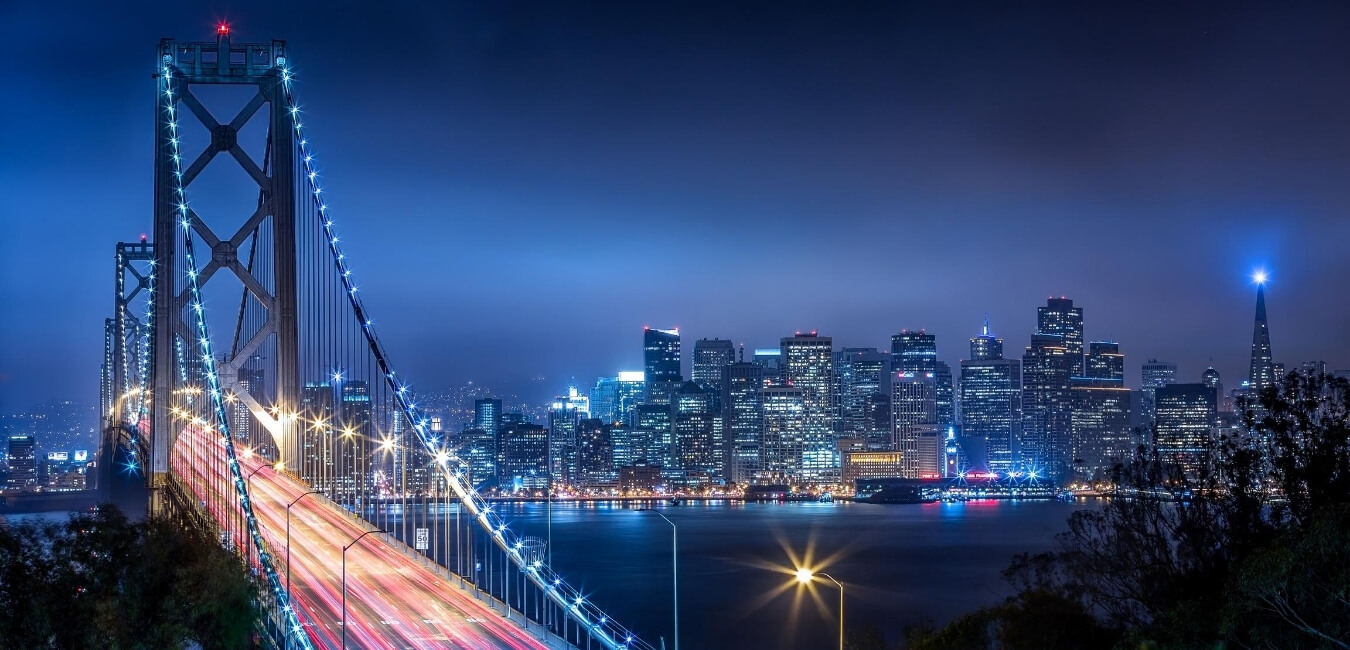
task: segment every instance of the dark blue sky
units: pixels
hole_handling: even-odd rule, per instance
[[[1024,347],[1046,295],[1068,295],[1085,308],[1087,338],[1120,340],[1134,385],[1139,363],[1150,356],[1174,360],[1185,378],[1197,378],[1211,358],[1230,386],[1245,376],[1254,294],[1245,277],[1257,265],[1270,268],[1269,308],[1276,360],[1294,363],[1315,358],[1350,367],[1347,242],[1350,238],[1350,91],[1343,70],[1350,57],[1350,12],[1332,8],[1244,10],[1229,3],[1171,8],[1172,3],[1067,3],[1054,9],[950,3],[916,5],[609,3],[410,3],[230,2],[203,9],[178,2],[132,7],[12,0],[0,6],[4,96],[0,106],[1,319],[0,408],[65,397],[96,398],[102,320],[112,309],[113,244],[150,230],[154,48],[160,36],[209,41],[215,20],[229,19],[237,40],[286,39],[329,198],[368,303],[401,372],[425,389],[470,378],[496,384],[544,375],[557,385],[640,365],[640,327],[680,325],[688,340],[713,335],[764,347],[797,329],[818,329],[842,346],[884,346],[901,327],[935,331],[942,356],[955,364],[987,311],[1011,353]]]

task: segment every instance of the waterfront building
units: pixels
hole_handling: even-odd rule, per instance
[[[497,443],[498,453],[498,485],[500,489],[511,491],[526,489],[541,489],[549,486],[549,431],[540,425],[524,423],[502,424],[499,430]]]
[[[827,483],[839,480],[839,462],[833,426],[833,350],[832,339],[812,332],[781,338],[780,345],[782,350],[783,378],[787,384],[801,391],[805,422],[801,465],[802,477],[807,483]]]
[[[762,388],[763,436],[762,468],[754,481],[763,484],[798,484],[802,482],[802,459],[805,447],[807,417],[803,389],[793,386],[774,385]]]
[[[1018,451],[1018,467],[1025,472],[1046,476],[1059,477],[1069,463],[1069,444],[1071,409],[1070,379],[1073,375],[1075,357],[1061,334],[1035,333],[1023,356],[1022,365],[1023,388],[1022,405],[1023,421]]]
[[[644,367],[647,392],[645,402],[655,404],[668,404],[673,394],[683,381],[681,369],[681,340],[678,328],[665,330],[661,329],[644,328]]]
[[[580,421],[589,415],[583,415],[576,404],[562,396],[556,398],[548,412],[548,454],[550,470],[554,481],[569,484],[578,476],[576,462],[577,426]]]
[[[36,441],[33,436],[25,435],[18,435],[9,437],[8,450],[8,457],[9,471],[6,484],[6,490],[13,492],[24,492],[36,490],[38,485],[38,469],[36,455]]]
[[[936,388],[933,373],[899,371],[892,379],[892,450],[899,452],[903,455],[903,466],[899,476],[905,478],[919,478],[920,473],[931,464],[932,473],[936,474],[938,450],[934,447],[930,458],[925,459],[925,455],[920,451],[920,438],[924,435],[939,430],[936,412]]]
[[[1002,358],[1003,342],[992,335],[986,318],[982,334],[971,339],[970,346],[971,359],[961,361],[960,392],[960,412],[962,432],[974,465],[996,472],[1007,472],[1014,468],[1014,446],[1019,437],[1022,420],[1022,372],[1019,360]]]
[[[468,465],[470,481],[476,485],[490,479],[498,478],[497,466],[498,456],[498,426],[490,430],[475,427],[467,429],[460,434],[455,449],[456,455]]]
[[[644,432],[647,439],[645,460],[650,464],[657,465],[670,469],[675,469],[675,444],[671,424],[671,408],[669,404],[642,404],[635,408],[636,431]]]
[[[1085,361],[1086,376],[1072,378],[1072,393],[1069,442],[1070,468],[1075,478],[1085,480],[1106,478],[1117,463],[1127,462],[1134,453],[1130,427],[1132,393],[1124,384],[1124,358],[1115,342],[1095,341],[1090,343]]]
[[[684,384],[676,395],[671,425],[677,449],[677,468],[687,472],[703,472],[714,478],[726,477],[727,448],[723,428],[722,418],[713,411],[713,397],[695,382],[689,381]]]
[[[1141,386],[1140,423],[1148,429],[1154,425],[1156,417],[1156,391],[1159,387],[1176,383],[1177,368],[1175,364],[1154,359],[1150,359],[1141,366]]]
[[[904,471],[903,462],[903,453],[895,451],[853,451],[840,451],[843,459],[843,485],[850,486],[860,479],[874,479],[900,477]]]
[[[1193,476],[1199,473],[1207,467],[1213,440],[1213,431],[1217,421],[1217,396],[1212,388],[1201,383],[1164,385],[1156,389],[1156,423],[1154,433],[1154,441],[1158,454],[1167,462],[1174,464],[1187,474]]]
[[[577,427],[577,446],[578,484],[591,486],[610,485],[617,481],[614,448],[610,424],[596,417],[580,420]]]
[[[761,394],[763,387],[764,368],[758,364],[747,362],[737,362],[724,367],[722,383],[723,391],[721,400],[723,424],[729,448],[727,474],[730,481],[740,484],[749,483],[762,468],[763,440],[763,414]]]
[[[629,493],[650,493],[656,491],[662,484],[662,467],[639,463],[634,465],[621,467],[619,472],[620,490]]]

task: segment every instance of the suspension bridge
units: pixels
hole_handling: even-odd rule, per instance
[[[107,325],[104,464],[144,476],[150,511],[211,530],[244,560],[259,586],[262,628],[270,645],[281,648],[398,647],[653,649],[550,567],[544,541],[519,534],[475,489],[476,479],[440,432],[432,431],[409,382],[397,373],[361,297],[352,260],[345,255],[319,176],[316,150],[295,93],[296,76],[283,41],[236,44],[223,24],[212,42],[160,41],[154,71],[156,94],[153,236],[117,245],[116,310]],[[222,164],[243,171],[249,191],[213,200],[203,173]],[[219,208],[229,200],[248,207],[235,215]],[[397,219],[397,213],[364,218]]]

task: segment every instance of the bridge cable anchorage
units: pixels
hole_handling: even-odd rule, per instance
[[[299,631],[302,627],[294,608],[290,606],[290,595],[283,585],[269,555],[265,550],[263,541],[236,455],[229,427],[221,384],[210,345],[210,335],[198,282],[199,269],[194,258],[192,238],[192,223],[182,182],[182,169],[175,107],[177,103],[173,81],[177,68],[166,55],[161,68],[162,93],[164,97],[164,112],[174,166],[175,191],[178,198],[177,212],[183,232],[188,298],[198,339],[202,366],[207,384],[206,394],[225,448],[229,467],[241,508],[244,512],[248,533],[273,595],[279,604],[288,630]],[[313,646],[307,635],[297,634],[296,645],[307,650],[312,650]],[[180,365],[185,363],[186,354],[179,354]],[[180,370],[186,378],[185,367]],[[209,420],[202,424],[210,426]]]
[[[283,67],[281,73],[286,103],[300,155],[302,183],[306,185],[318,227],[347,303],[377,367],[399,410],[410,425],[420,448],[434,459],[435,466],[471,516],[510,560],[513,565],[594,639],[610,650],[655,650],[655,646],[643,641],[587,600],[579,590],[563,581],[560,575],[538,558],[528,562],[522,550],[521,540],[468,481],[468,465],[430,432],[425,412],[418,409],[407,386],[398,381],[352,279],[351,270],[342,251],[320,186],[311,146],[303,133],[299,107],[292,91],[293,75],[288,67]]]

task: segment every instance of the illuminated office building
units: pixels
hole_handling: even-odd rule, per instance
[[[1258,272],[1255,279],[1257,286],[1256,305],[1249,373],[1249,389],[1258,394],[1267,387],[1275,384],[1283,373],[1281,365],[1273,363],[1264,292],[1266,277],[1263,272]]]
[[[636,406],[644,401],[646,388],[645,371],[619,371],[617,378],[617,401],[615,407],[616,420],[632,426],[634,422],[634,414]]]
[[[1038,308],[1037,330],[1038,334],[1059,336],[1070,360],[1070,376],[1085,376],[1084,363],[1083,309],[1075,306],[1070,298],[1048,298],[1046,306]]]
[[[577,448],[578,484],[591,486],[617,483],[617,476],[613,440],[609,423],[594,417],[579,421],[577,429]]]
[[[1156,391],[1159,387],[1176,383],[1177,368],[1175,364],[1161,361],[1153,358],[1141,365],[1140,423],[1146,427],[1152,427],[1155,421],[1156,403]]]
[[[781,338],[783,378],[786,384],[801,391],[805,419],[802,464],[802,477],[806,482],[823,483],[840,479],[836,437],[833,430],[833,352],[832,339],[812,333]]]
[[[762,388],[763,429],[763,447],[762,468],[756,478],[757,483],[794,485],[803,482],[803,455],[805,448],[807,416],[803,390],[794,386],[775,385]]]
[[[935,379],[932,372],[899,371],[892,379],[892,449],[902,454],[902,472],[900,476],[904,478],[918,478],[925,470],[936,475],[938,450],[935,446],[930,450],[921,450],[921,438],[926,435],[936,435],[941,427],[937,424]]]
[[[982,334],[971,339],[970,346],[971,359],[961,361],[960,390],[960,413],[963,437],[972,444],[966,448],[974,463],[996,472],[1006,472],[1012,470],[1014,463],[1014,446],[1020,435],[1022,419],[1022,372],[1019,360],[1002,358],[1003,342],[992,335],[986,318]]]
[[[874,437],[877,433],[869,429],[870,421],[867,410],[875,395],[883,391],[887,380],[889,362],[886,354],[873,348],[843,348],[836,353],[835,372],[836,429],[840,437],[847,438],[857,438],[866,441]]]
[[[1032,335],[1031,344],[1026,348],[1022,361],[1022,376],[1023,386],[1022,407],[1023,421],[1017,454],[1018,466],[1025,472],[1034,472],[1042,476],[1059,476],[1069,464],[1071,403],[1071,379],[1073,375],[1075,358],[1061,335],[1040,333]],[[1081,368],[1081,357],[1077,362]]]
[[[1156,388],[1156,424],[1154,442],[1157,452],[1164,461],[1174,464],[1188,475],[1194,476],[1207,467],[1212,440],[1212,432],[1217,420],[1217,397],[1213,388],[1200,383],[1190,384],[1170,384]]]
[[[669,404],[672,396],[679,388],[683,381],[681,369],[681,341],[678,329],[664,330],[660,329],[644,328],[644,365],[647,394],[645,401],[654,404]]]
[[[704,338],[695,342],[691,378],[696,384],[710,395],[713,403],[713,412],[720,412],[720,401],[722,393],[722,371],[724,367],[736,361],[734,346],[730,340]]]
[[[686,472],[705,472],[712,478],[722,478],[726,476],[727,448],[721,416],[714,412],[713,396],[692,380],[685,383],[677,393],[671,419],[671,427],[677,450],[677,467]]]
[[[549,487],[549,431],[539,425],[524,423],[503,423],[498,432],[497,447],[498,451],[497,476],[499,489],[511,491],[526,489],[541,489]]]
[[[748,362],[737,362],[724,367],[722,384],[723,390],[721,402],[724,429],[729,448],[727,474],[730,481],[740,484],[749,483],[762,468],[763,440],[763,410],[762,397],[764,370],[759,364]]]

